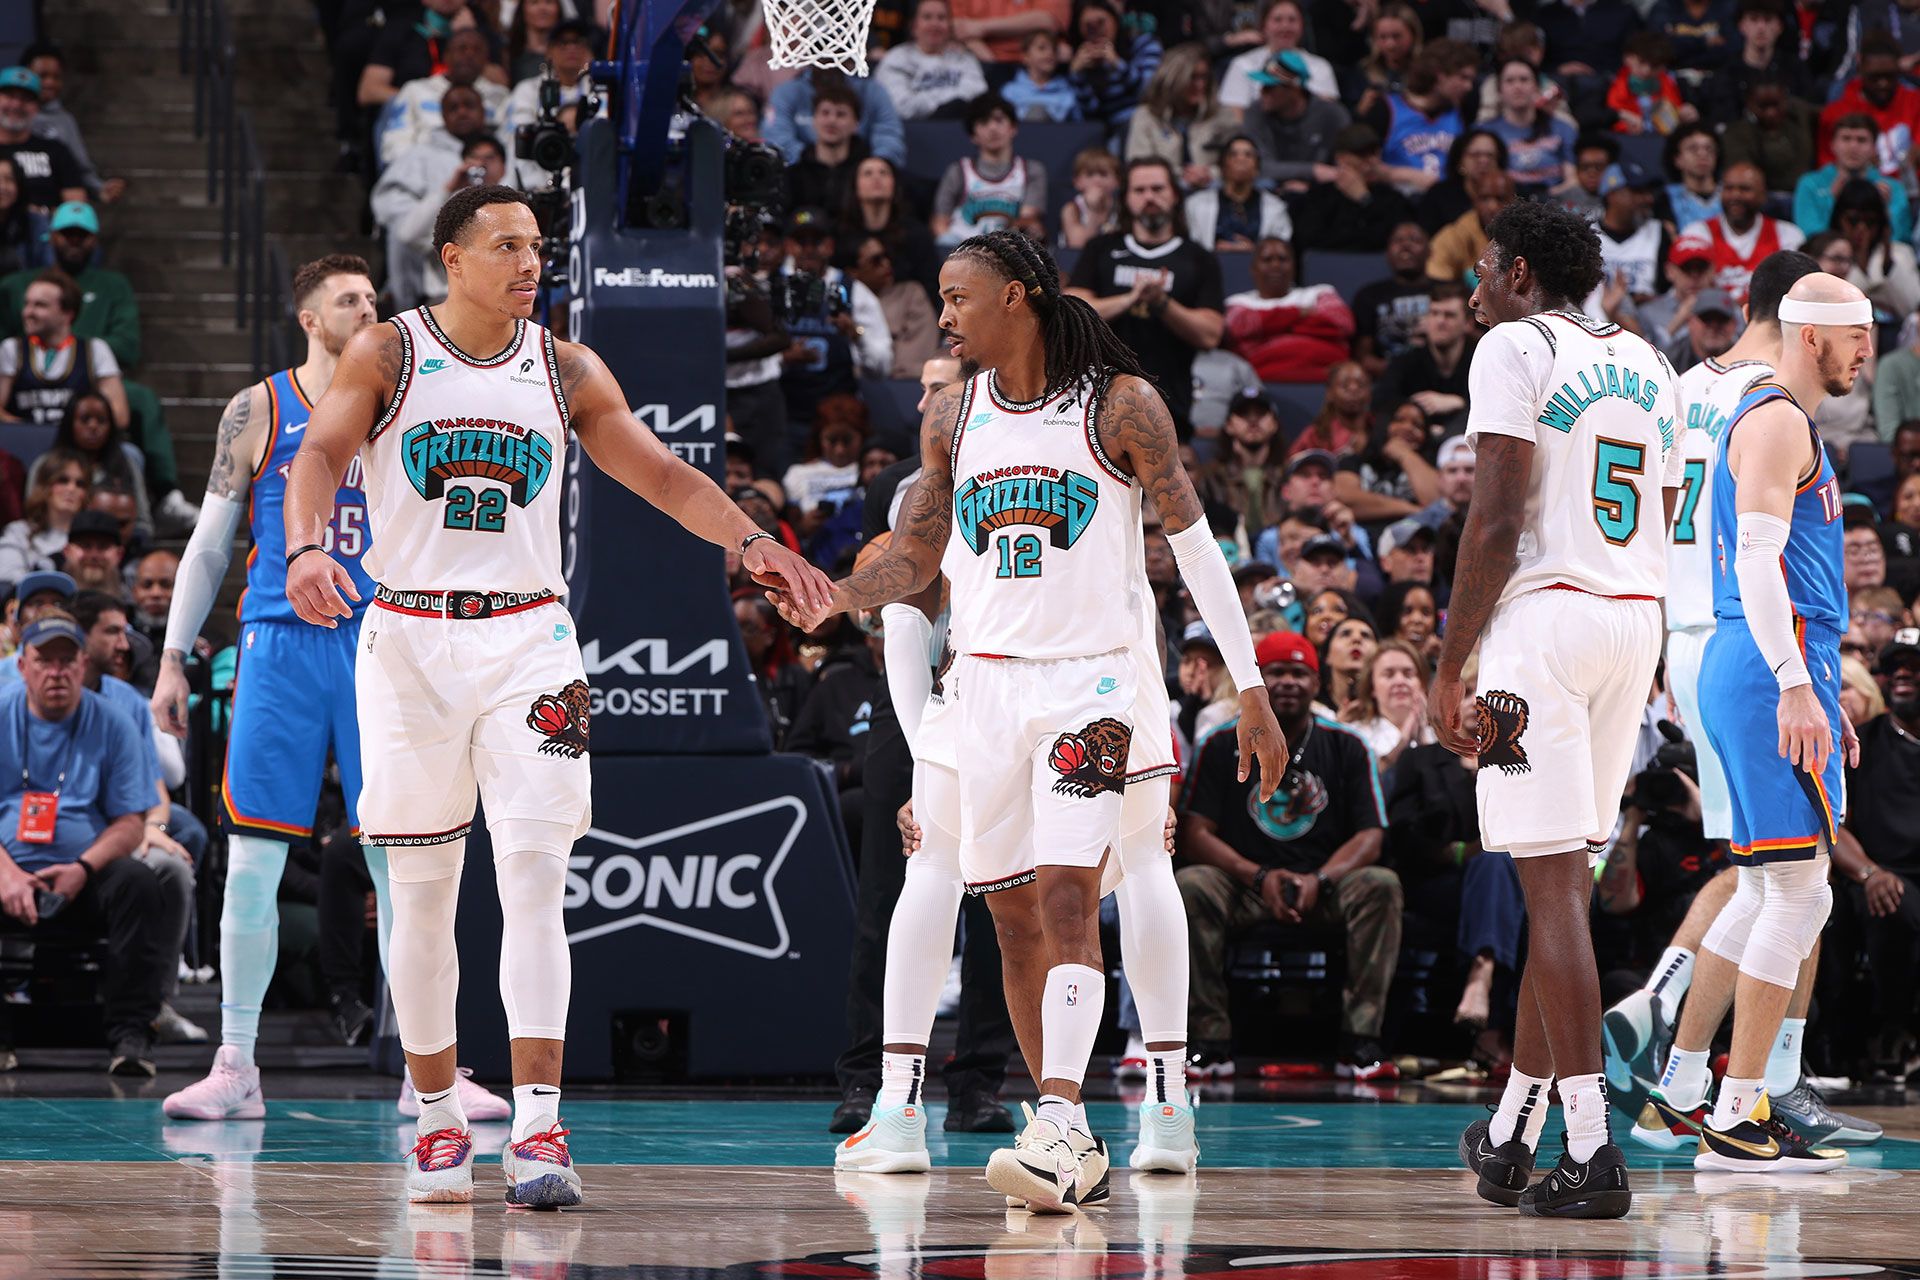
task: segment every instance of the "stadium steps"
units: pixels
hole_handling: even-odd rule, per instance
[[[101,173],[130,179],[128,195],[102,212],[107,260],[130,277],[142,303],[144,360],[133,373],[160,396],[179,460],[182,488],[196,499],[203,488],[221,408],[251,377],[251,335],[234,324],[236,273],[220,256],[221,205],[206,200],[206,142],[193,136],[194,81],[179,69],[179,20],[163,0],[66,0],[47,7],[48,29],[72,59],[68,96]],[[226,0],[238,52],[237,105],[249,112],[267,178],[266,220],[290,265],[333,251],[371,252],[359,224],[365,194],[358,179],[337,174],[325,50],[309,11],[277,0]]]

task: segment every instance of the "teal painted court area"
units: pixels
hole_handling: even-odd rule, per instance
[[[273,1101],[266,1120],[182,1124],[163,1119],[157,1099],[0,1099],[0,1153],[9,1161],[149,1162],[249,1156],[264,1162],[309,1163],[381,1162],[399,1159],[413,1140],[414,1127],[385,1100]],[[1456,1143],[1462,1127],[1484,1111],[1477,1105],[1422,1103],[1235,1103],[1202,1104],[1196,1112],[1204,1166],[1211,1168],[1300,1169],[1449,1169],[1457,1166]],[[587,1165],[819,1167],[830,1166],[835,1139],[824,1128],[832,1106],[818,1101],[614,1101],[585,1098],[567,1102],[564,1113],[576,1158]],[[936,1165],[977,1167],[1009,1139],[1003,1135],[949,1135],[940,1128],[945,1106],[930,1106],[929,1143]],[[1851,1151],[1853,1167],[1920,1170],[1920,1141],[1890,1137],[1874,1148]],[[1124,1154],[1137,1123],[1132,1109],[1115,1102],[1089,1106],[1093,1127]],[[1627,1146],[1634,1165],[1687,1167],[1690,1161]],[[496,1152],[506,1136],[506,1124],[475,1126],[483,1153]]]

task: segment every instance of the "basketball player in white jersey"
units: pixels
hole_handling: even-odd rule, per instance
[[[339,479],[358,454],[363,462],[372,541],[368,567],[379,586],[362,631],[356,674],[365,780],[359,811],[366,841],[387,847],[394,919],[389,976],[402,1041],[423,1107],[405,1179],[410,1200],[470,1201],[474,1144],[455,1087],[457,961],[454,932],[458,877],[478,790],[485,803],[503,914],[499,979],[512,1043],[515,1122],[503,1155],[509,1202],[545,1208],[580,1204],[583,1195],[557,1112],[571,968],[561,909],[568,853],[589,822],[588,691],[572,619],[561,602],[560,479],[572,434],[601,468],[707,541],[738,549],[750,571],[778,575],[798,597],[824,608],[826,578],[755,527],[719,488],[636,422],[614,377],[595,353],[530,323],[540,271],[540,230],[523,192],[485,185],[456,192],[438,214],[434,240],[449,281],[447,302],[405,313],[352,339],[293,462],[286,495],[287,593],[302,619],[328,627],[350,614],[351,579],[321,544]]]
[[[164,1099],[163,1114],[174,1120],[251,1119],[266,1114],[254,1055],[262,1004],[278,958],[278,889],[292,839],[308,836],[331,746],[343,779],[350,820],[357,804],[360,779],[351,677],[354,639],[342,631],[322,632],[297,622],[285,598],[281,508],[286,472],[314,402],[326,392],[343,350],[354,335],[377,322],[376,294],[363,259],[337,254],[302,265],[292,286],[307,347],[304,362],[235,394],[223,413],[200,517],[181,559],[152,706],[157,725],[185,739],[189,692],[184,663],[228,572],[234,536],[247,518],[254,547],[240,610],[245,671],[236,700],[223,793],[230,833],[220,932],[222,991],[221,1045],[209,1075]],[[364,521],[355,480],[344,489],[333,537],[343,556],[353,562],[364,552]],[[363,845],[378,902],[379,948],[384,964],[391,928],[384,849]],[[462,1074],[456,1083],[473,1119],[506,1120],[510,1106]],[[399,1098],[403,1113],[417,1115],[417,1095],[407,1080]],[[353,1032],[356,1016],[336,1005],[336,1020],[344,1032]],[[371,1021],[363,1005],[356,1020]]]
[[[1470,1125],[1460,1145],[1484,1198],[1537,1216],[1620,1217],[1632,1204],[1623,1154],[1609,1139],[1598,978],[1589,926],[1592,857],[1613,829],[1662,641],[1661,604],[1667,578],[1664,532],[1683,477],[1677,380],[1664,356],[1641,339],[1572,309],[1600,283],[1602,262],[1597,235],[1583,217],[1544,204],[1520,203],[1501,211],[1490,227],[1472,306],[1489,331],[1476,348],[1470,373],[1469,439],[1476,446],[1476,476],[1429,713],[1442,742],[1461,755],[1475,755],[1482,845],[1514,856],[1534,939],[1521,982],[1511,1081],[1493,1118]],[[1569,1145],[1556,1168],[1528,1188],[1552,1080],[1558,1075]],[[1462,732],[1462,667],[1479,645],[1478,738]]]
[[[924,590],[942,570],[950,580],[956,660],[961,869],[971,892],[989,894],[1003,952],[1009,1009],[1024,1042],[1041,1046],[1039,1111],[1013,1150],[994,1153],[987,1176],[994,1189],[1041,1209],[1058,1209],[1077,1197],[1082,1154],[1099,1147],[1078,1118],[1081,1085],[1105,1003],[1097,904],[1120,870],[1109,852],[1118,841],[1132,748],[1138,672],[1132,656],[1146,584],[1140,525],[1143,491],[1154,500],[1197,606],[1218,640],[1241,695],[1240,745],[1244,771],[1258,761],[1263,799],[1275,789],[1285,748],[1252,656],[1253,647],[1227,567],[1179,460],[1172,419],[1128,352],[1085,303],[1060,294],[1057,269],[1043,248],[1014,231],[964,241],[942,268],[942,324],[956,356],[984,370],[935,396],[923,421],[923,469],[887,549],[873,564],[840,583],[824,611],[773,592],[787,613],[808,626],[835,612],[871,608]],[[1020,1027],[1037,1006],[1041,1026]]]

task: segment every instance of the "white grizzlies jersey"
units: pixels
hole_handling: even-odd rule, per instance
[[[561,567],[559,478],[568,441],[568,415],[550,332],[526,320],[516,321],[514,338],[500,354],[474,359],[453,345],[424,306],[391,319],[402,336],[404,363],[391,401],[362,448],[373,548],[366,557],[370,573],[390,589],[565,593]]]
[[[1774,377],[1774,367],[1763,361],[1747,360],[1724,364],[1710,357],[1681,376],[1679,386],[1686,417],[1682,445],[1684,473],[1668,551],[1669,579],[1666,614],[1669,631],[1714,627],[1711,539],[1711,488],[1715,448],[1741,397],[1757,382]]]
[[[967,654],[1035,660],[1084,657],[1132,647],[1138,639],[1140,596],[1147,591],[1141,535],[1141,495],[1136,485],[1106,458],[1097,437],[1090,396],[1085,390],[1030,405],[1007,404],[996,392],[991,371],[975,375],[964,387],[952,444],[953,522],[942,565],[951,585],[951,629],[958,650]]]
[[[1548,312],[1498,325],[1479,341],[1471,361],[1468,439],[1503,434],[1535,444],[1516,566],[1502,596],[1503,603],[1529,591],[1561,585],[1603,596],[1663,597],[1667,579],[1663,487],[1679,487],[1683,470],[1677,431],[1682,418],[1677,380],[1664,356],[1638,336],[1574,313]]]

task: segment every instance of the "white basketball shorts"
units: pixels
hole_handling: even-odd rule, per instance
[[[1708,627],[1669,631],[1667,638],[1667,683],[1679,710],[1687,736],[1696,749],[1702,804],[1704,835],[1709,839],[1730,840],[1732,835],[1732,802],[1725,771],[1706,731],[1700,705],[1699,682],[1703,653],[1715,629]]]
[[[1137,667],[1127,648],[1095,656],[1050,660],[1003,659],[964,655],[960,659],[957,735],[961,807],[961,869],[971,893],[987,893],[1032,882],[1037,864],[1092,868],[1117,844],[1132,734]],[[1103,893],[1122,875],[1118,856],[1107,859]]]
[[[1497,607],[1482,638],[1477,697],[1480,745],[1477,796],[1483,847],[1522,855],[1568,850],[1581,840],[1604,842],[1614,827],[1660,651],[1663,623],[1658,600],[1608,598],[1573,589],[1546,588],[1523,594]]]
[[[572,826],[576,839],[590,826],[589,693],[572,617],[557,599],[495,616],[461,619],[397,609],[378,597],[365,616],[356,664],[356,689],[365,780],[359,808],[365,843],[394,847],[433,845],[466,836],[479,794],[489,820],[534,819]]]

